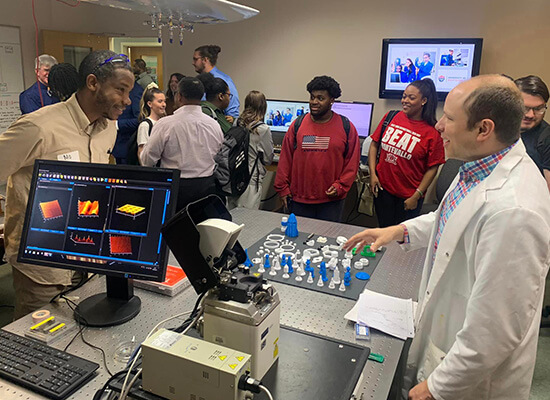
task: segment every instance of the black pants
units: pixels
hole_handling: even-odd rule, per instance
[[[291,201],[290,206],[290,212],[295,214],[296,216],[300,216],[322,220],[336,222],[340,222],[343,210],[345,198],[341,200],[316,204],[308,204]]]
[[[213,176],[208,177],[192,178],[180,178],[176,212],[177,212],[186,207],[190,203],[205,197],[211,194],[216,194],[216,187],[215,180]]]
[[[385,190],[379,190],[378,195],[374,200],[375,209],[379,224],[380,227],[386,227],[396,225],[419,215],[423,202],[423,198],[419,200],[416,209],[412,210],[404,210],[404,203],[405,199],[392,195]]]

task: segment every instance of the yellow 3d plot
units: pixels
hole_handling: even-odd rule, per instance
[[[122,206],[117,208],[116,211],[119,214],[135,219],[141,215],[145,213],[145,207],[130,204],[126,204]]]

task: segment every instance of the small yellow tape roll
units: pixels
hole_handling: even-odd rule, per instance
[[[50,311],[46,310],[40,310],[33,313],[32,316],[33,323],[35,324],[45,319],[50,317]]]

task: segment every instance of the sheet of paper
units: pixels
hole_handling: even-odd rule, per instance
[[[365,290],[354,307],[345,316],[345,318],[358,322],[404,340],[409,337],[414,337],[414,307],[412,299],[402,299]]]

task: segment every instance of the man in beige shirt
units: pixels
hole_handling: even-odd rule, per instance
[[[3,165],[0,169],[0,182],[7,181],[7,195],[5,219],[5,239],[7,260],[13,267],[13,277],[16,296],[15,309],[15,319],[41,307],[71,284],[73,271],[17,263],[17,258],[26,208],[34,161],[41,159],[103,163],[108,163],[110,153],[116,138],[115,121],[126,107],[131,104],[129,93],[133,86],[134,80],[127,57],[107,50],[100,50],[90,53],[82,62],[79,69],[79,90],[65,102],[52,105],[22,117],[12,124],[0,137],[0,159]]]

